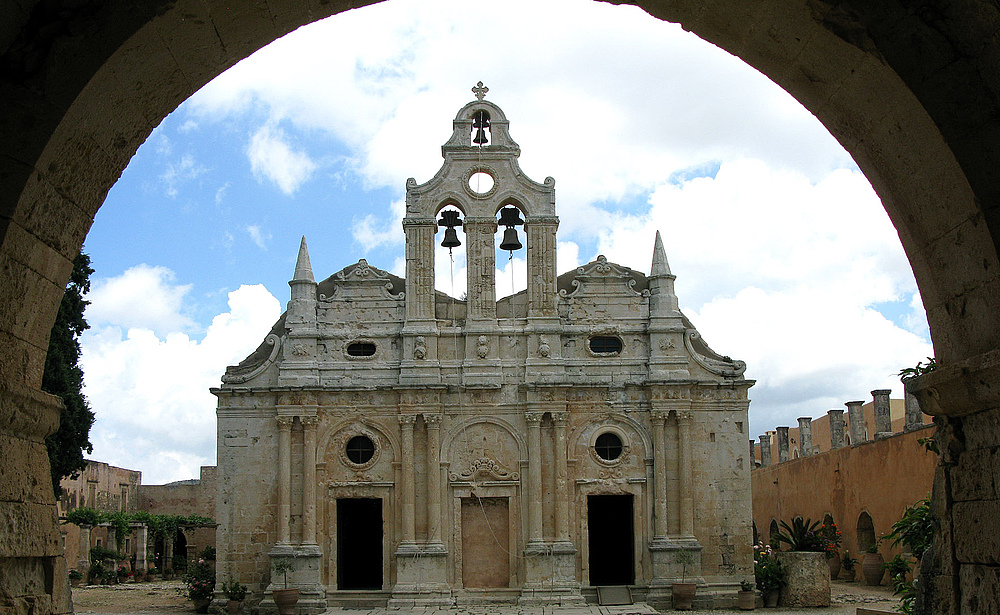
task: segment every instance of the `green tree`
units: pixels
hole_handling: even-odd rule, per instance
[[[59,429],[46,439],[54,493],[58,499],[60,492],[59,481],[66,476],[76,476],[86,465],[82,452],[92,453],[93,447],[89,440],[89,432],[95,418],[82,391],[83,381],[83,372],[79,365],[80,352],[79,337],[89,326],[84,317],[84,311],[89,302],[82,297],[90,290],[89,276],[95,271],[90,267],[90,257],[81,252],[74,260],[74,267],[61,302],[56,320],[51,331],[42,382],[42,390],[62,398],[65,406],[61,414]]]

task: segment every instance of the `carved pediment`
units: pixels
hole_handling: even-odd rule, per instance
[[[580,298],[586,296],[617,294],[630,297],[648,297],[649,293],[644,275],[629,268],[609,262],[604,255],[600,255],[596,260],[579,267],[573,272],[560,276],[559,293],[561,297],[572,298]]]
[[[329,278],[320,284],[319,301],[339,301],[361,299],[384,299],[403,300],[405,294],[402,290],[404,283],[402,279],[385,271],[369,265],[365,259],[361,259],[355,264],[347,267]]]
[[[472,461],[469,465],[468,469],[460,473],[452,473],[450,477],[452,481],[473,481],[480,477],[496,480],[507,481],[517,481],[520,477],[519,473],[515,472],[511,472],[497,461],[488,457],[482,457]]]

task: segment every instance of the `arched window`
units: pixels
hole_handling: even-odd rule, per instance
[[[876,545],[876,537],[872,517],[866,512],[862,512],[859,516],[857,523],[857,527],[856,531],[858,548],[860,552],[867,552],[869,548]]]

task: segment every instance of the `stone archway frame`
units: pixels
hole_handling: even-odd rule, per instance
[[[876,190],[898,231],[922,294],[940,371],[918,379],[940,403],[939,414],[961,415],[997,406],[996,392],[977,391],[956,410],[951,401],[962,397],[963,371],[975,371],[977,379],[994,381],[998,372],[995,349],[1000,348],[998,228],[995,170],[998,154],[986,145],[996,107],[979,94],[989,90],[990,55],[997,45],[985,37],[974,4],[949,6],[957,18],[937,25],[951,48],[971,50],[972,62],[938,63],[922,53],[924,16],[910,16],[900,27],[915,37],[894,37],[865,24],[864,3],[829,3],[795,0],[776,5],[746,0],[719,3],[642,1],[635,3],[655,17],[678,23],[719,47],[736,54],[779,84],[815,114],[851,153]],[[10,83],[0,109],[10,139],[1,142],[0,251],[5,275],[0,294],[7,318],[0,324],[0,374],[6,427],[12,432],[11,455],[26,470],[22,501],[10,503],[16,513],[52,506],[51,494],[45,494],[43,437],[53,429],[59,409],[54,399],[38,391],[49,331],[74,257],[105,195],[139,145],[171,110],[214,76],[267,43],[306,23],[353,7],[349,2],[320,5],[280,0],[220,12],[208,4],[110,5],[98,12],[73,14],[74,29],[57,29],[51,38],[40,35],[35,16],[47,17],[39,2],[6,2],[6,43],[21,33],[38,46],[37,62]],[[55,578],[65,577],[55,521],[39,518],[34,534],[3,557],[56,562]],[[967,107],[984,114],[953,113]],[[886,2],[885,12],[900,8]]]

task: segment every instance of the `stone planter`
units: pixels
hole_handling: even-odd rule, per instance
[[[884,559],[880,553],[865,553],[862,564],[862,574],[866,585],[873,586],[877,586],[881,585],[882,579],[886,571],[883,569]]]
[[[693,601],[697,588],[697,584],[693,583],[672,583],[672,602],[674,610],[691,610],[693,607]]]
[[[753,590],[739,590],[737,594],[737,605],[740,610],[754,610],[756,603],[756,592]]]
[[[226,608],[228,613],[233,614],[240,613],[242,609],[243,605],[243,601],[232,600],[228,600]]]
[[[782,606],[799,606],[803,607],[830,606],[830,570],[824,552],[789,552],[783,551],[775,554],[784,567],[786,578],[786,585],[782,588],[780,602]]]

